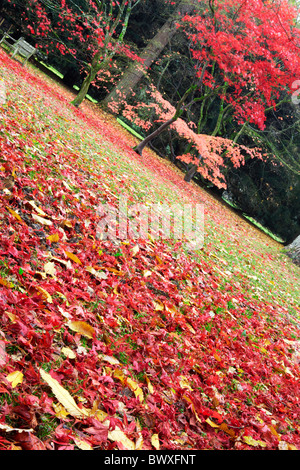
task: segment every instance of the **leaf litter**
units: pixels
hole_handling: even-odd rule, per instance
[[[0,50],[1,74],[8,86],[8,103],[0,108],[1,193],[0,246],[0,339],[5,348],[0,375],[0,449],[162,449],[300,449],[299,396],[299,271],[281,255],[278,244],[238,219],[199,188],[185,185],[179,172],[148,150],[140,159],[132,152],[133,138],[118,127],[114,120],[86,102],[79,111],[69,105],[71,94],[36,70],[23,68]],[[97,239],[97,205],[102,202],[113,204],[122,193],[129,195],[133,202],[147,201],[181,202],[204,201],[206,216],[206,239],[204,247],[193,254],[187,253],[182,243],[162,239],[128,240],[117,247],[108,240]]]

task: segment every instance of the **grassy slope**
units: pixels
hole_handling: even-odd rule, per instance
[[[7,418],[2,422],[13,427],[34,428],[32,435],[40,445],[75,448],[80,437],[86,445],[97,448],[127,447],[154,448],[157,434],[161,448],[271,448],[299,446],[299,385],[298,350],[300,301],[299,270],[281,253],[279,244],[241,219],[194,184],[187,185],[178,170],[147,149],[140,158],[131,149],[136,140],[112,118],[87,102],[77,111],[69,105],[71,94],[31,67],[24,69],[0,51],[1,75],[7,86],[8,102],[1,110],[1,177],[4,186],[9,176],[15,175],[15,185],[9,192],[1,191],[1,307],[4,313],[0,326],[6,347],[0,403]],[[199,252],[186,253],[180,243],[141,241],[135,257],[130,249],[137,243],[132,241],[117,248],[95,239],[95,207],[100,201],[116,205],[119,194],[129,196],[133,202],[203,203],[205,208],[205,245]],[[93,414],[79,424],[53,407],[52,402],[57,403],[49,387],[40,379],[39,368],[48,371]],[[112,426],[117,423],[131,441],[90,431],[102,413],[109,417]],[[93,341],[69,328],[69,320],[88,322],[95,334]],[[53,225],[49,226],[34,218],[32,205],[24,204],[26,198],[33,199]],[[24,444],[16,434],[3,432],[3,448]],[[10,372],[23,372],[22,382],[14,386],[7,380]],[[85,269],[90,265],[105,274],[100,280]],[[62,353],[64,346],[76,353],[76,359],[69,358]],[[59,233],[59,243],[47,242],[47,236]],[[44,272],[46,262],[55,267],[55,275]],[[80,263],[69,257],[66,252],[76,254]],[[69,434],[60,427],[67,422]],[[141,403],[137,391],[144,391]]]

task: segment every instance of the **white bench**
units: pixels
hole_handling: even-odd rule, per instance
[[[31,45],[22,37],[17,40],[16,40],[7,33],[5,33],[0,42],[0,45],[4,45],[8,47],[9,49],[13,51],[12,57],[14,58],[17,54],[25,59],[23,62],[24,66],[30,58],[31,57],[37,52],[37,49]]]

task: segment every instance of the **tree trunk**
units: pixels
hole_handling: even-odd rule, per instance
[[[134,148],[135,152],[136,152],[140,155],[142,155],[143,150],[149,142],[159,135],[177,119],[175,115],[172,118],[165,122],[157,129],[148,136],[139,144],[135,147]]]
[[[293,260],[293,262],[299,266],[300,266],[300,235],[298,235],[294,241],[289,245],[286,248],[288,256]]]
[[[171,16],[149,43],[140,56],[143,60],[143,64],[137,63],[132,63],[124,74],[122,78],[117,85],[107,97],[102,101],[101,105],[106,108],[113,104],[112,110],[117,113],[122,101],[126,100],[128,96],[134,88],[143,77],[147,70],[157,58],[172,37],[176,31],[176,20],[178,17],[178,11],[182,15],[191,13],[198,1],[196,0],[182,0],[176,9],[176,13]]]
[[[153,132],[148,136],[141,142],[136,147],[135,145],[134,149],[138,154],[142,155],[143,150],[149,142],[159,135],[173,123],[181,116],[184,109],[184,103],[188,96],[196,89],[198,85],[196,84],[192,84],[188,90],[186,90],[186,91],[180,100],[177,104],[177,106],[173,116],[168,120],[163,123],[158,129]],[[202,80],[203,76],[201,79]]]
[[[102,64],[100,66],[99,62],[101,54],[101,51],[98,51],[95,55],[92,61],[88,75],[86,76],[76,97],[72,102],[72,103],[75,107],[79,107],[82,102],[85,98],[91,84],[95,78],[100,69]]]
[[[193,164],[189,170],[186,173],[184,177],[184,181],[189,182],[192,180],[194,176],[197,172],[198,166],[195,164]]]

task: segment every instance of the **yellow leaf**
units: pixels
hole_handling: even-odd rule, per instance
[[[57,233],[50,235],[46,238],[52,243],[60,242],[59,241],[59,234]]]
[[[55,263],[51,262],[49,262],[44,265],[44,269],[45,273],[51,275],[53,277],[55,277],[56,273],[56,270]]]
[[[179,383],[181,387],[182,388],[186,388],[191,391],[193,391],[192,387],[189,384],[187,380],[184,376],[180,376],[180,380]]]
[[[266,443],[262,441],[253,439],[251,436],[243,436],[243,438],[244,442],[251,446],[257,447],[261,446],[262,447],[266,447]]]
[[[14,286],[14,284],[4,279],[1,279],[0,277],[0,284],[6,287],[13,288]]]
[[[16,323],[17,317],[16,315],[10,312],[6,312],[7,316],[8,316],[12,323]]]
[[[278,434],[276,430],[273,426],[269,426],[270,432],[276,437],[280,440],[281,438],[279,434]]]
[[[164,309],[164,305],[161,301],[157,300],[156,301],[152,301],[155,309],[157,311],[163,311]]]
[[[219,356],[215,351],[213,355],[215,359],[219,362],[223,361],[222,360],[220,356]]]
[[[19,215],[19,214],[9,207],[7,205],[7,208],[12,215],[20,222],[23,223],[23,221]]]
[[[66,251],[65,250],[65,254],[73,261],[78,264],[82,264],[80,260],[77,256],[70,252]]]
[[[49,374],[42,369],[40,369],[40,374],[43,380],[49,385],[57,399],[60,402],[70,415],[76,418],[82,418],[89,415],[89,411],[84,408],[79,408],[75,401],[68,391],[63,388],[56,379],[55,379]]]
[[[135,245],[131,250],[133,258],[135,255],[136,257],[136,255],[139,251],[139,245]]]
[[[63,347],[61,350],[62,354],[68,358],[71,359],[75,359],[76,357],[76,356],[75,352],[71,349],[67,347]]]
[[[136,398],[138,398],[140,402],[143,402],[144,398],[143,391],[135,381],[129,378],[126,378],[126,383],[130,389],[134,392]]]
[[[22,373],[19,371],[15,371],[6,376],[6,378],[11,384],[13,389],[14,388],[17,386],[17,385],[22,383],[23,381],[23,373]]]
[[[144,399],[143,391],[142,390],[136,382],[130,378],[125,376],[125,375],[121,369],[117,369],[113,371],[113,376],[118,379],[124,384],[125,384],[132,390],[136,397],[137,398],[142,402]]]
[[[156,450],[160,450],[160,446],[158,434],[153,434],[151,437],[151,443]]]
[[[66,227],[71,228],[73,227],[72,222],[68,220],[65,220],[61,222],[60,226],[62,227]]]
[[[52,225],[52,221],[49,220],[39,216],[35,214],[32,214],[32,218],[38,222],[39,223],[43,225],[50,226]]]
[[[220,428],[218,427],[220,426],[215,423],[209,418],[208,418],[205,420],[211,427],[216,428]]]
[[[107,420],[108,414],[102,410],[96,410],[95,415],[95,416],[99,421],[103,422],[104,425]],[[108,424],[109,426],[109,422],[108,420]]]
[[[92,446],[87,442],[81,439],[74,437],[73,439],[77,447],[81,450],[93,450]]]
[[[113,365],[120,364],[120,363],[115,357],[106,355],[99,355],[99,357],[103,360],[108,362]]]
[[[72,331],[74,331],[81,334],[86,337],[91,339],[94,337],[95,333],[95,331],[93,327],[87,323],[83,321],[71,321],[73,322],[69,322],[68,325]]]
[[[115,377],[121,381],[123,384],[125,381],[125,376],[122,370],[120,369],[115,369],[113,372],[114,377]]]
[[[194,334],[196,333],[194,329],[190,324],[191,323],[186,322],[186,325],[189,330]]]
[[[148,270],[144,270],[143,273],[143,277],[148,277],[152,275],[152,272]]]
[[[124,432],[116,428],[115,430],[111,431],[108,432],[108,438],[113,441],[116,442],[120,442],[125,449],[128,450],[135,450],[136,448],[135,443],[128,438],[127,437],[124,433]]]
[[[124,275],[124,272],[122,271],[117,270],[113,268],[106,267],[105,269],[108,271],[120,276]]]
[[[0,430],[2,430],[6,432],[17,432],[21,433],[26,432],[31,432],[35,431],[33,429],[15,428],[12,427],[6,424],[0,424]]]
[[[53,303],[53,301],[51,295],[43,288],[39,286],[36,286],[36,288],[40,293],[45,300],[49,303]]]
[[[33,200],[29,200],[31,201],[28,201],[28,203],[40,216],[47,217],[47,214],[41,209],[37,206]]]
[[[89,273],[93,275],[98,279],[107,279],[108,275],[103,271],[98,271],[91,266],[87,266],[86,269]]]
[[[231,429],[228,427],[226,423],[222,423],[220,426],[220,429],[224,431],[225,433],[229,435],[233,438],[235,437],[235,432]]]
[[[56,417],[59,418],[63,419],[67,417],[69,414],[65,408],[59,403],[53,403],[53,408],[55,412]]]
[[[153,394],[154,393],[154,389],[152,384],[147,376],[146,375],[146,379],[148,388],[150,394]]]
[[[136,423],[136,430],[138,434],[138,437],[135,444],[135,450],[142,450],[144,442],[142,432],[141,426],[140,425],[138,420]]]

